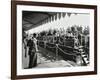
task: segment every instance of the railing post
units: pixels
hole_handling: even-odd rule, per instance
[[[77,58],[77,64],[78,66],[82,66],[82,59],[81,55],[78,55]]]
[[[46,48],[46,41],[44,41],[44,48]]]
[[[56,44],[56,62],[58,59],[58,44]]]

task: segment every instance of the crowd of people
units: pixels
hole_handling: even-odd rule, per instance
[[[66,30],[63,28],[58,29],[60,30],[56,29],[51,30],[53,29],[51,29],[47,31],[43,31],[39,33],[37,33],[37,39],[40,40],[46,41],[50,43],[58,43],[63,45],[76,47],[81,46],[89,47],[89,27],[88,26],[84,27],[84,30],[82,26],[78,26],[74,25],[75,26],[68,27]]]

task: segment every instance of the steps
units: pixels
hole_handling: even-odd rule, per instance
[[[82,46],[80,48],[79,46],[79,51],[81,55],[83,62],[82,64],[88,65],[89,63],[89,59],[88,55],[84,50]]]

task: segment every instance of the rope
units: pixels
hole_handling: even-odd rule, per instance
[[[59,41],[62,45],[63,43],[60,38]]]
[[[60,48],[59,47],[58,45],[58,49],[60,49],[63,53],[68,55],[72,55],[76,57],[76,55],[75,54],[71,54],[67,53]]]
[[[51,47],[47,45],[45,46],[48,46],[50,48],[56,48],[56,46],[52,47]]]
[[[62,45],[58,44],[59,46],[63,46],[68,48],[72,48],[73,47]]]

